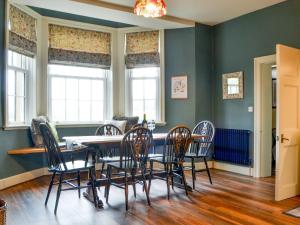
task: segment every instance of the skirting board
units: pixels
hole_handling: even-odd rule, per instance
[[[236,165],[220,162],[213,161],[212,164],[214,165],[212,165],[214,169],[222,170],[230,172],[237,173],[243,175],[249,176],[253,176],[253,168],[247,167]]]
[[[35,179],[42,176],[47,175],[49,174],[47,168],[42,168],[38,169],[30,171],[16,175],[2,179],[0,181],[0,190],[2,190],[18,184]]]
[[[0,190],[2,190],[13,186],[24,182],[32,180],[45,175],[49,175],[47,167],[34,170],[30,171],[20,174],[2,179],[0,181]],[[208,161],[208,167],[211,168],[227,171],[236,173],[249,176],[253,176],[253,169],[251,168],[234,165],[230,164],[212,161]],[[200,163],[196,163],[196,170],[200,170],[205,168],[205,164],[202,162]],[[96,165],[96,169],[100,169],[100,165]],[[190,163],[185,163],[185,166],[190,166]]]

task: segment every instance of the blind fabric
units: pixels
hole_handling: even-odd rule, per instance
[[[19,53],[22,54],[32,57],[36,54],[37,48],[37,43],[36,45],[37,40],[36,29],[36,19],[33,17],[29,15],[20,9],[12,5],[10,5],[9,12],[9,49],[10,49]]]
[[[49,44],[48,57],[49,63],[57,64],[86,66],[93,67],[98,67],[102,68],[109,69],[111,65],[111,34],[109,33],[87,30],[63,26],[51,24],[49,24]]]
[[[145,31],[147,32],[142,32],[126,33],[126,49],[125,64],[128,69],[134,68],[147,67],[160,67],[159,42],[159,31]]]

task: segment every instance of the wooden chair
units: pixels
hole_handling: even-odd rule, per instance
[[[100,175],[102,177],[105,166],[108,162],[114,162],[119,161],[119,149],[111,146],[107,146],[103,149],[100,149],[101,153],[101,157],[98,158],[99,162],[103,164],[102,165]],[[108,136],[123,135],[123,133],[117,126],[110,124],[106,124],[104,125],[103,125],[98,128],[97,129],[95,133],[96,136]]]
[[[150,130],[141,127],[137,127],[139,128],[132,129],[126,133],[122,141],[121,146],[120,157],[118,162],[111,162],[107,164],[108,166],[107,172],[108,184],[106,188],[106,200],[108,203],[109,194],[111,185],[121,188],[125,189],[125,196],[126,210],[128,210],[128,185],[133,185],[134,195],[136,198],[136,183],[142,182],[143,186],[143,190],[145,191],[148,203],[150,206],[150,200],[146,181],[147,171],[147,167],[148,151],[152,144],[153,140]],[[119,182],[115,181],[114,175],[119,178]],[[113,169],[119,172],[118,174],[112,172]]]
[[[172,188],[174,188],[174,176],[182,181],[185,189],[186,195],[188,195],[188,191],[187,186],[185,175],[185,169],[183,165],[186,151],[187,151],[190,144],[192,135],[191,136],[191,132],[188,127],[182,126],[178,126],[170,130],[165,140],[163,152],[163,157],[154,158],[150,159],[150,166],[149,189],[150,194],[151,181],[153,178],[157,178],[162,179],[158,176],[154,176],[154,162],[164,165],[164,173],[166,177],[166,181],[168,193],[168,200],[170,197],[170,180],[171,178]]]
[[[191,160],[192,168],[191,166],[192,173],[193,185],[193,189],[195,189],[196,172],[199,172],[206,171],[208,175],[210,183],[212,184],[212,181],[207,162],[207,158],[212,147],[215,134],[215,129],[213,124],[209,121],[202,121],[196,125],[192,133],[202,135],[206,136],[196,140],[194,140],[189,149],[189,150],[185,156],[187,158]],[[205,170],[196,170],[195,165],[195,160],[197,159],[203,159],[203,160],[205,164]]]
[[[80,172],[84,171],[88,171],[90,175],[90,183],[92,187],[95,205],[97,208],[96,201],[97,203],[96,196],[96,190],[94,186],[95,181],[94,170],[94,165],[91,164],[83,160],[78,160],[66,162],[58,144],[53,135],[48,125],[42,122],[39,126],[43,140],[44,145],[47,156],[48,166],[48,170],[52,175],[47,194],[45,202],[45,206],[47,204],[52,187],[55,184],[58,184],[58,187],[56,199],[54,213],[56,214],[61,191],[72,190],[78,190],[78,195],[80,199],[80,189],[88,186],[80,186]],[[64,175],[72,173],[77,173],[77,178],[73,179],[64,179]],[[54,183],[54,179],[57,174],[59,177],[59,183]],[[62,184],[66,184],[72,187],[68,188],[62,189]],[[77,185],[73,184],[72,181],[77,181]]]

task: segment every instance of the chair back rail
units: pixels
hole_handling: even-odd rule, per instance
[[[192,140],[192,137],[191,132],[189,128],[185,126],[177,126],[172,129],[169,132],[166,138],[165,137],[165,142],[163,152],[163,161],[166,162],[170,162],[175,160],[179,163],[182,163],[184,160],[185,154],[187,151]]]
[[[43,140],[44,145],[47,157],[48,164],[48,168],[51,170],[56,169],[62,169],[61,166],[62,164],[64,168],[66,171],[67,169],[67,167],[62,153],[61,152],[60,148],[51,131],[50,126],[45,123],[41,123],[39,126]]]
[[[139,127],[131,129],[127,132],[123,138],[121,145],[121,152],[120,157],[121,167],[125,167],[125,168],[130,165],[132,165],[137,168],[140,167],[145,168],[147,163],[148,153],[153,143],[153,139],[151,131],[148,129],[140,127]]]
[[[215,128],[212,122],[208,121],[201,121],[194,128],[192,133],[195,134],[203,135],[204,136],[199,139],[195,140],[191,145],[189,151],[191,153],[197,154],[195,155],[197,156],[207,156],[208,153],[213,144],[213,142],[215,134]]]
[[[96,132],[95,133],[96,136],[110,136],[119,135],[123,135],[123,132],[116,126],[112,124],[107,124],[103,125],[97,128]]]

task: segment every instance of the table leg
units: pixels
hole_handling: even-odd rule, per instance
[[[90,181],[88,182],[88,186],[85,192],[83,192],[83,196],[88,200],[93,203],[99,208],[103,208],[103,201],[99,198],[98,194],[96,186],[95,188],[96,200],[97,202],[95,204],[93,194],[92,184],[91,182],[96,180],[96,175],[95,166],[94,169],[90,171],[88,176]],[[94,166],[96,163],[96,154],[93,150],[92,155],[92,162]]]

